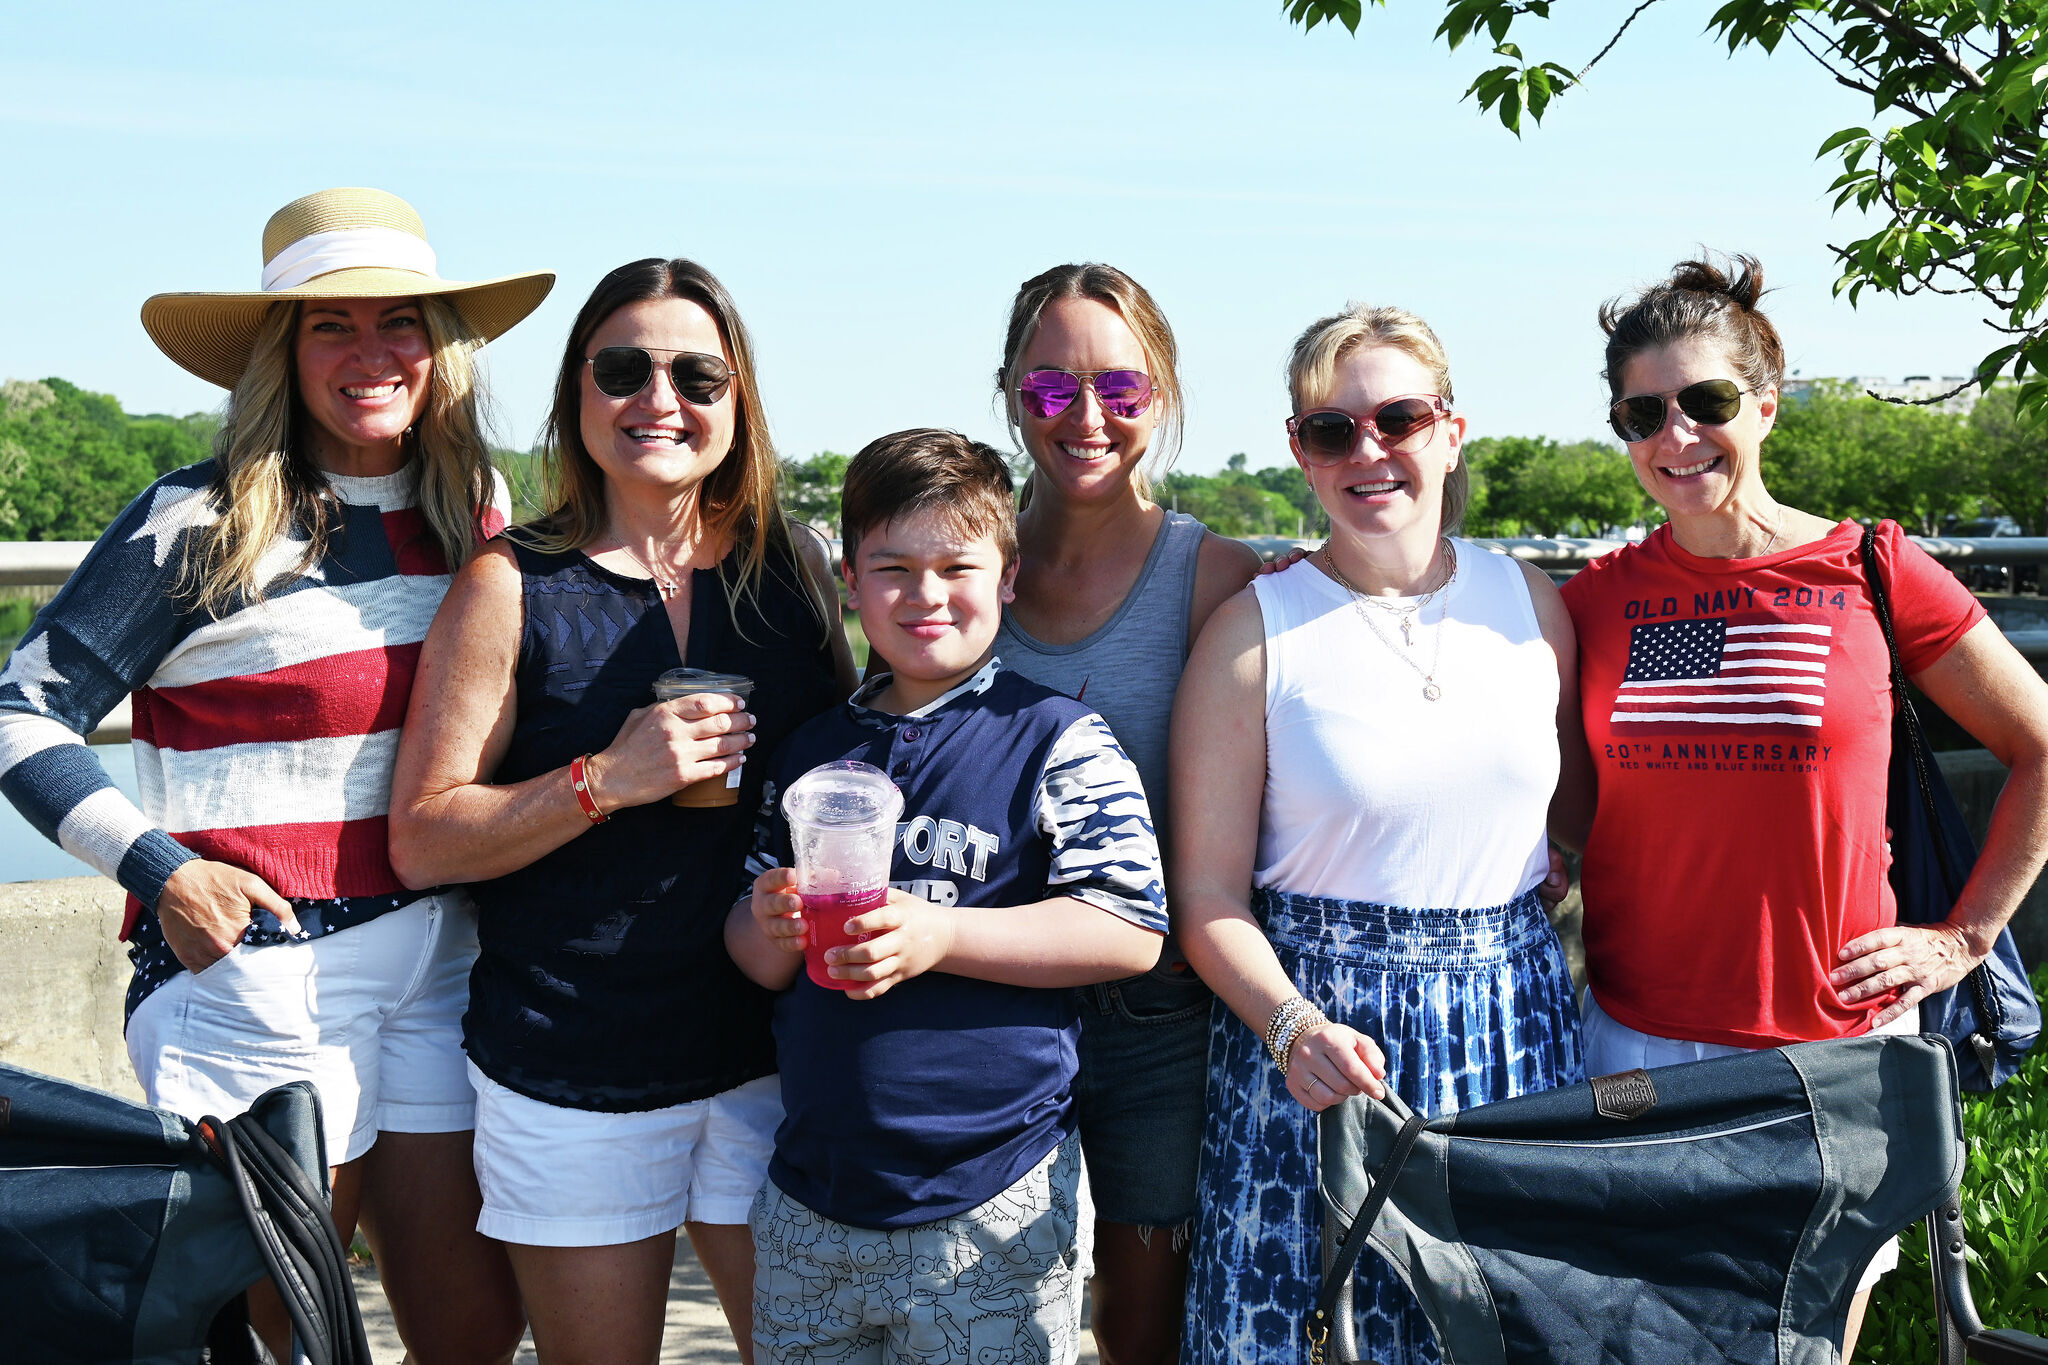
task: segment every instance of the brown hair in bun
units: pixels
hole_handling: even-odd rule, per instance
[[[1623,374],[1628,362],[1643,352],[1694,339],[1713,341],[1723,349],[1749,391],[1756,393],[1781,385],[1785,366],[1783,346],[1777,330],[1758,306],[1764,291],[1764,270],[1756,257],[1737,253],[1727,259],[1728,271],[1706,258],[1679,262],[1668,278],[1631,299],[1612,299],[1602,305],[1598,317],[1607,337],[1604,374],[1614,400],[1623,397]]]

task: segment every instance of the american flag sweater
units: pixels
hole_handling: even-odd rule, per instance
[[[217,466],[210,460],[162,476],[119,516],[27,632],[0,677],[0,791],[44,834],[131,893],[123,938],[135,937],[139,917],[150,922],[165,881],[184,862],[198,855],[247,868],[287,898],[317,906],[406,899],[386,853],[387,810],[395,756],[421,643],[449,584],[449,570],[416,505],[416,471],[366,478],[328,476],[342,507],[323,560],[306,573],[293,574],[307,543],[298,536],[273,546],[259,574],[272,582],[261,600],[237,601],[216,614],[196,611],[173,591],[190,537],[218,519],[209,494]],[[114,787],[82,737],[131,692],[140,810]],[[503,483],[481,520],[487,535],[506,524]],[[365,916],[329,914],[330,929]]]

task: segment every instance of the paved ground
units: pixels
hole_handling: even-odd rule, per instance
[[[686,1238],[679,1237],[677,1258],[671,1280],[667,1325],[661,1357],[661,1365],[727,1365],[738,1358],[713,1290],[691,1252]],[[374,1269],[362,1265],[356,1271],[356,1285],[375,1365],[402,1365],[403,1351]],[[1092,1365],[1097,1361],[1092,1335],[1085,1332],[1080,1361]],[[516,1359],[518,1365],[538,1365],[530,1341],[523,1345]]]

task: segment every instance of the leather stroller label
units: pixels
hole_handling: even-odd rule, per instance
[[[1657,1093],[1648,1072],[1639,1068],[1606,1076],[1591,1078],[1590,1082],[1598,1113],[1604,1117],[1621,1121],[1633,1120],[1648,1112],[1657,1102]]]

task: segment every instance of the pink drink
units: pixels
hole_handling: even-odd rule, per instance
[[[860,983],[829,976],[824,954],[828,948],[864,941],[873,936],[848,934],[844,926],[849,919],[880,905],[886,900],[887,887],[874,890],[803,895],[804,915],[808,928],[804,957],[807,974],[814,983],[828,989],[845,991]]]

